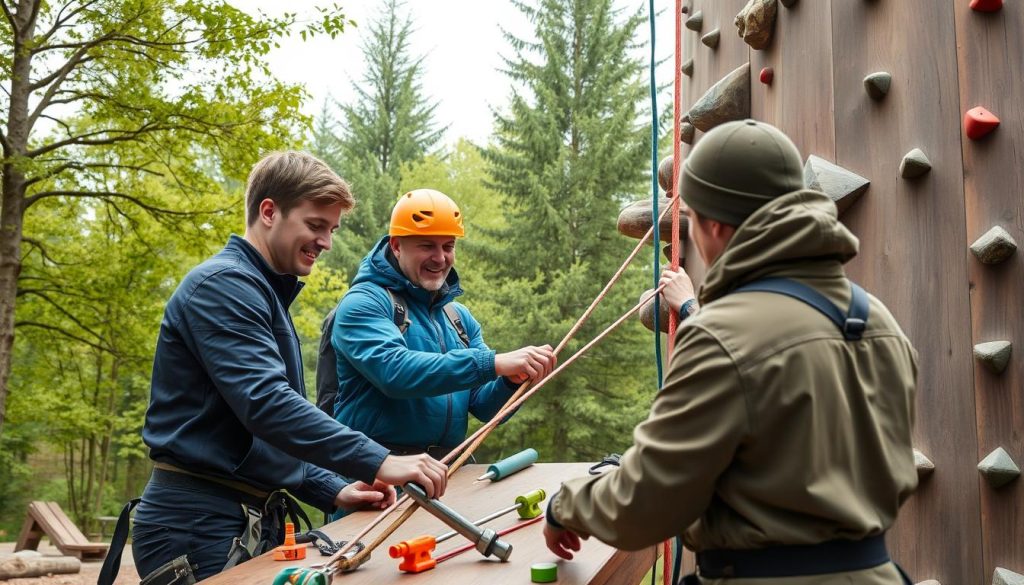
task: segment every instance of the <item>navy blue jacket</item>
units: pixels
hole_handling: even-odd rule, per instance
[[[481,420],[490,420],[516,389],[505,378],[496,376],[494,365],[495,353],[484,344],[480,325],[463,305],[455,304],[471,343],[466,347],[445,315],[443,307],[462,293],[456,270],[451,271],[436,300],[430,292],[411,283],[389,260],[388,237],[384,237],[364,259],[350,289],[341,301],[336,312],[332,341],[337,357],[339,388],[335,406],[336,419],[365,433],[380,443],[423,448],[433,445],[453,447],[465,439],[469,412]],[[395,324],[393,306],[386,289],[392,289],[405,299],[411,323],[404,336]]]
[[[295,276],[276,273],[250,243],[233,235],[223,250],[188,273],[167,304],[160,330],[153,367],[151,397],[142,435],[153,459],[196,472],[241,481],[264,490],[287,489],[297,497],[323,510],[333,510],[335,496],[345,484],[336,474],[372,482],[388,451],[362,434],[340,425],[306,400],[299,342],[287,309],[304,285]]]

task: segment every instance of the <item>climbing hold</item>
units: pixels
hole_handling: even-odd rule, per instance
[[[935,467],[934,463],[920,451],[915,448],[913,451],[915,467],[919,478],[929,476],[934,471]]]
[[[698,129],[705,132],[716,126],[725,122],[749,118],[751,113],[750,98],[750,63],[744,63],[717,82],[689,109],[690,122]]]
[[[964,126],[966,135],[973,140],[977,140],[989,134],[999,126],[1000,122],[999,118],[983,107],[978,106],[967,111],[964,117]]]
[[[1003,5],[1003,0],[971,0],[969,7],[973,10],[981,12],[995,12],[1000,10]]]
[[[620,212],[617,221],[617,228],[620,233],[626,236],[637,239],[642,239],[653,224],[652,211],[652,201],[648,198],[631,203]],[[672,222],[671,213],[666,213],[662,218],[659,225],[659,238],[663,241],[670,241],[672,233]],[[658,209],[659,214],[664,211],[666,207],[671,205],[673,200],[666,197],[660,197]],[[687,229],[686,217],[680,214],[680,233],[685,233]]]
[[[789,8],[796,4],[798,0],[781,0],[781,3],[787,8]]]
[[[695,131],[695,127],[690,123],[686,122],[681,125],[680,130],[680,140],[687,144],[692,144],[694,139]]]
[[[1016,242],[1006,230],[997,225],[993,227],[971,244],[970,249],[979,261],[986,264],[997,264],[1004,261],[1014,254],[1017,248]]]
[[[759,75],[759,79],[762,83],[767,85],[771,85],[774,77],[774,72],[772,67],[765,67],[760,71]]]
[[[1020,474],[1020,470],[1008,454],[1002,447],[998,447],[982,460],[978,465],[978,469],[986,479],[992,488],[998,488],[1016,479]]]
[[[973,349],[973,354],[976,359],[992,372],[998,374],[1003,372],[1007,367],[1012,351],[1012,343],[1005,340],[1000,340],[976,344]]]
[[[659,184],[664,191],[671,192],[673,184],[673,156],[669,155],[663,159],[659,164],[658,171],[658,178]]]
[[[914,148],[904,156],[899,168],[900,176],[906,179],[913,179],[921,177],[930,171],[932,167],[930,162],[926,155],[918,148]]]
[[[684,14],[688,14],[689,10],[689,7],[684,5],[684,6],[681,7],[681,13]]]
[[[930,579],[918,583],[915,585],[941,585],[941,584],[938,580]]]
[[[686,61],[681,67],[681,71],[684,75],[688,76],[692,76],[694,65],[692,57]]]
[[[864,192],[870,184],[869,180],[846,169],[812,154],[805,163],[804,170],[804,181],[807,188],[823,192],[830,197],[837,207],[840,214],[850,207]]]
[[[996,567],[993,574],[992,585],[1024,585],[1024,575],[1017,573],[1001,567]]]
[[[713,49],[717,48],[720,38],[720,30],[717,28],[701,37],[701,41],[703,44]]]
[[[770,43],[777,12],[777,0],[749,0],[747,4],[736,16],[734,22],[738,29],[739,36],[750,46],[757,50],[765,49]]]
[[[698,10],[688,17],[685,23],[686,28],[698,32],[702,31],[703,21],[703,16],[702,11]]]
[[[877,72],[866,76],[863,80],[864,86],[869,96],[876,100],[880,100],[884,98],[890,90],[892,77],[890,73],[886,72]]]
[[[642,324],[650,331],[654,331],[654,302],[652,301],[643,306],[640,310],[639,314],[639,318]],[[668,333],[669,323],[669,304],[662,298],[659,304],[660,313],[659,324],[659,328],[662,333]],[[649,299],[655,289],[650,289],[641,294],[640,301]]]

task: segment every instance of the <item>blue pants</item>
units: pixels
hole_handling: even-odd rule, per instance
[[[198,566],[195,575],[198,581],[221,572],[227,560],[232,541],[246,529],[246,518],[240,503],[194,490],[178,487],[155,485],[151,482],[147,486],[136,511],[132,536],[132,549],[139,576],[144,577],[164,564],[186,553],[191,563]]]

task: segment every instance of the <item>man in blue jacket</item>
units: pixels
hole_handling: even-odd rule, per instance
[[[188,273],[166,305],[154,360],[151,399],[142,434],[156,467],[134,518],[133,551],[139,574],[165,573],[174,576],[185,566],[200,580],[280,543],[282,510],[294,507],[274,491],[285,489],[307,503],[328,512],[366,505],[388,506],[394,499],[393,485],[415,480],[434,497],[444,493],[446,467],[426,456],[396,457],[361,433],[339,424],[306,400],[299,343],[288,309],[303,285],[296,277],[308,275],[318,256],[329,248],[340,217],[354,202],[346,183],[317,158],[296,151],[265,156],[251,171],[246,190],[246,228],[244,237],[232,236],[223,250]],[[361,480],[346,485],[339,475]]]
[[[528,346],[512,352],[497,354],[484,343],[480,325],[465,307],[453,300],[463,293],[454,267],[456,238],[464,236],[463,218],[455,202],[436,190],[417,189],[402,196],[393,211],[388,236],[383,237],[362,262],[352,286],[338,306],[331,341],[337,356],[338,393],[335,404],[336,420],[363,432],[396,454],[426,453],[440,459],[465,438],[470,413],[484,422],[494,416],[523,381],[541,379],[554,368],[555,358],[551,346]],[[406,331],[395,322],[395,302],[404,306]]]

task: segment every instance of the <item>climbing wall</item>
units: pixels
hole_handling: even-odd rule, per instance
[[[887,538],[892,555],[918,583],[929,579],[944,583],[1024,583],[1024,485],[1018,468],[1024,461],[1024,258],[1015,248],[1024,235],[1024,121],[1024,3],[993,0],[684,0],[681,7],[680,102],[681,159],[709,128],[728,120],[754,117],[785,130],[806,157],[805,181],[835,199],[843,222],[861,239],[860,255],[847,265],[849,275],[888,304],[921,355],[915,443],[920,485]],[[686,244],[685,267],[699,282],[705,269],[692,246]],[[745,40],[734,22],[744,10]]]

